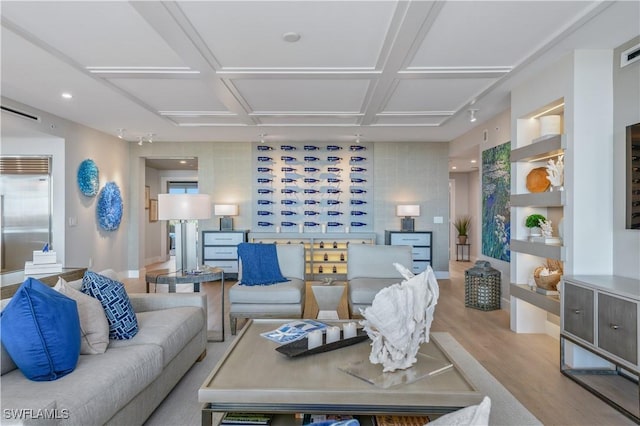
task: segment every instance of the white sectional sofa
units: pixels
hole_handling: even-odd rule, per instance
[[[138,321],[139,331],[131,340],[111,341],[105,353],[97,355],[81,355],[76,368],[73,372],[55,381],[39,382],[28,380],[16,367],[2,346],[0,387],[1,391],[2,424],[71,425],[83,426],[109,424],[118,425],[142,425],[191,366],[205,355],[207,340],[207,304],[205,295],[184,293],[180,294],[129,294]]]

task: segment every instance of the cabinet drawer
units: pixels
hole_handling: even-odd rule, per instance
[[[413,247],[412,250],[412,255],[414,260],[430,260],[430,251],[428,247]]]
[[[238,258],[236,246],[210,246],[208,247],[204,247],[204,259],[236,259]]]
[[[244,238],[244,233],[204,233],[204,245],[237,245],[243,242]]]
[[[635,365],[638,365],[638,343],[637,339],[638,327],[637,304],[627,300],[601,293],[598,293],[598,346],[602,349],[607,351]]]
[[[431,246],[431,235],[426,233],[392,233],[390,239],[390,245],[400,245],[423,246]]]
[[[412,267],[412,271],[414,274],[418,274],[422,272],[430,265],[430,261],[414,261]]]
[[[594,344],[594,292],[588,289],[574,285],[565,281],[563,293],[564,314],[563,323],[564,330],[590,343]]]
[[[203,264],[213,267],[217,267],[221,269],[226,273],[238,273],[238,261],[232,260],[206,260]]]

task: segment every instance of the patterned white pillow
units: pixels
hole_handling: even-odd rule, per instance
[[[76,301],[77,305],[81,331],[81,345],[80,354],[99,354],[104,353],[109,343],[109,325],[100,301],[77,290],[72,287],[63,279],[59,278],[54,290],[59,292]]]

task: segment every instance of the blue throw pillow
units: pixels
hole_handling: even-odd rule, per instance
[[[28,278],[20,287],[2,312],[0,318],[2,344],[20,370],[28,379],[36,381],[48,381],[55,380],[73,371],[77,364],[80,352],[80,325],[76,302],[61,294],[34,278]]]
[[[87,271],[84,276],[81,291],[95,298],[100,301],[105,312],[109,325],[109,338],[116,340],[126,340],[134,337],[138,331],[138,325],[137,318],[123,284],[119,282],[93,272]]]
[[[240,284],[249,286],[258,285],[268,285],[288,281],[282,274],[279,266],[276,247],[276,244],[248,243],[242,243],[238,245],[238,255],[242,263],[242,278]]]

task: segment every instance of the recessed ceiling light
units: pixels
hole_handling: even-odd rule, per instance
[[[65,99],[70,99],[74,96],[72,94],[67,92],[64,92],[60,95]]]
[[[283,34],[282,37],[284,41],[292,43],[296,42],[300,40],[301,36],[299,33],[293,32],[287,32]]]
[[[185,164],[188,162],[185,160],[180,160],[180,164]]]

